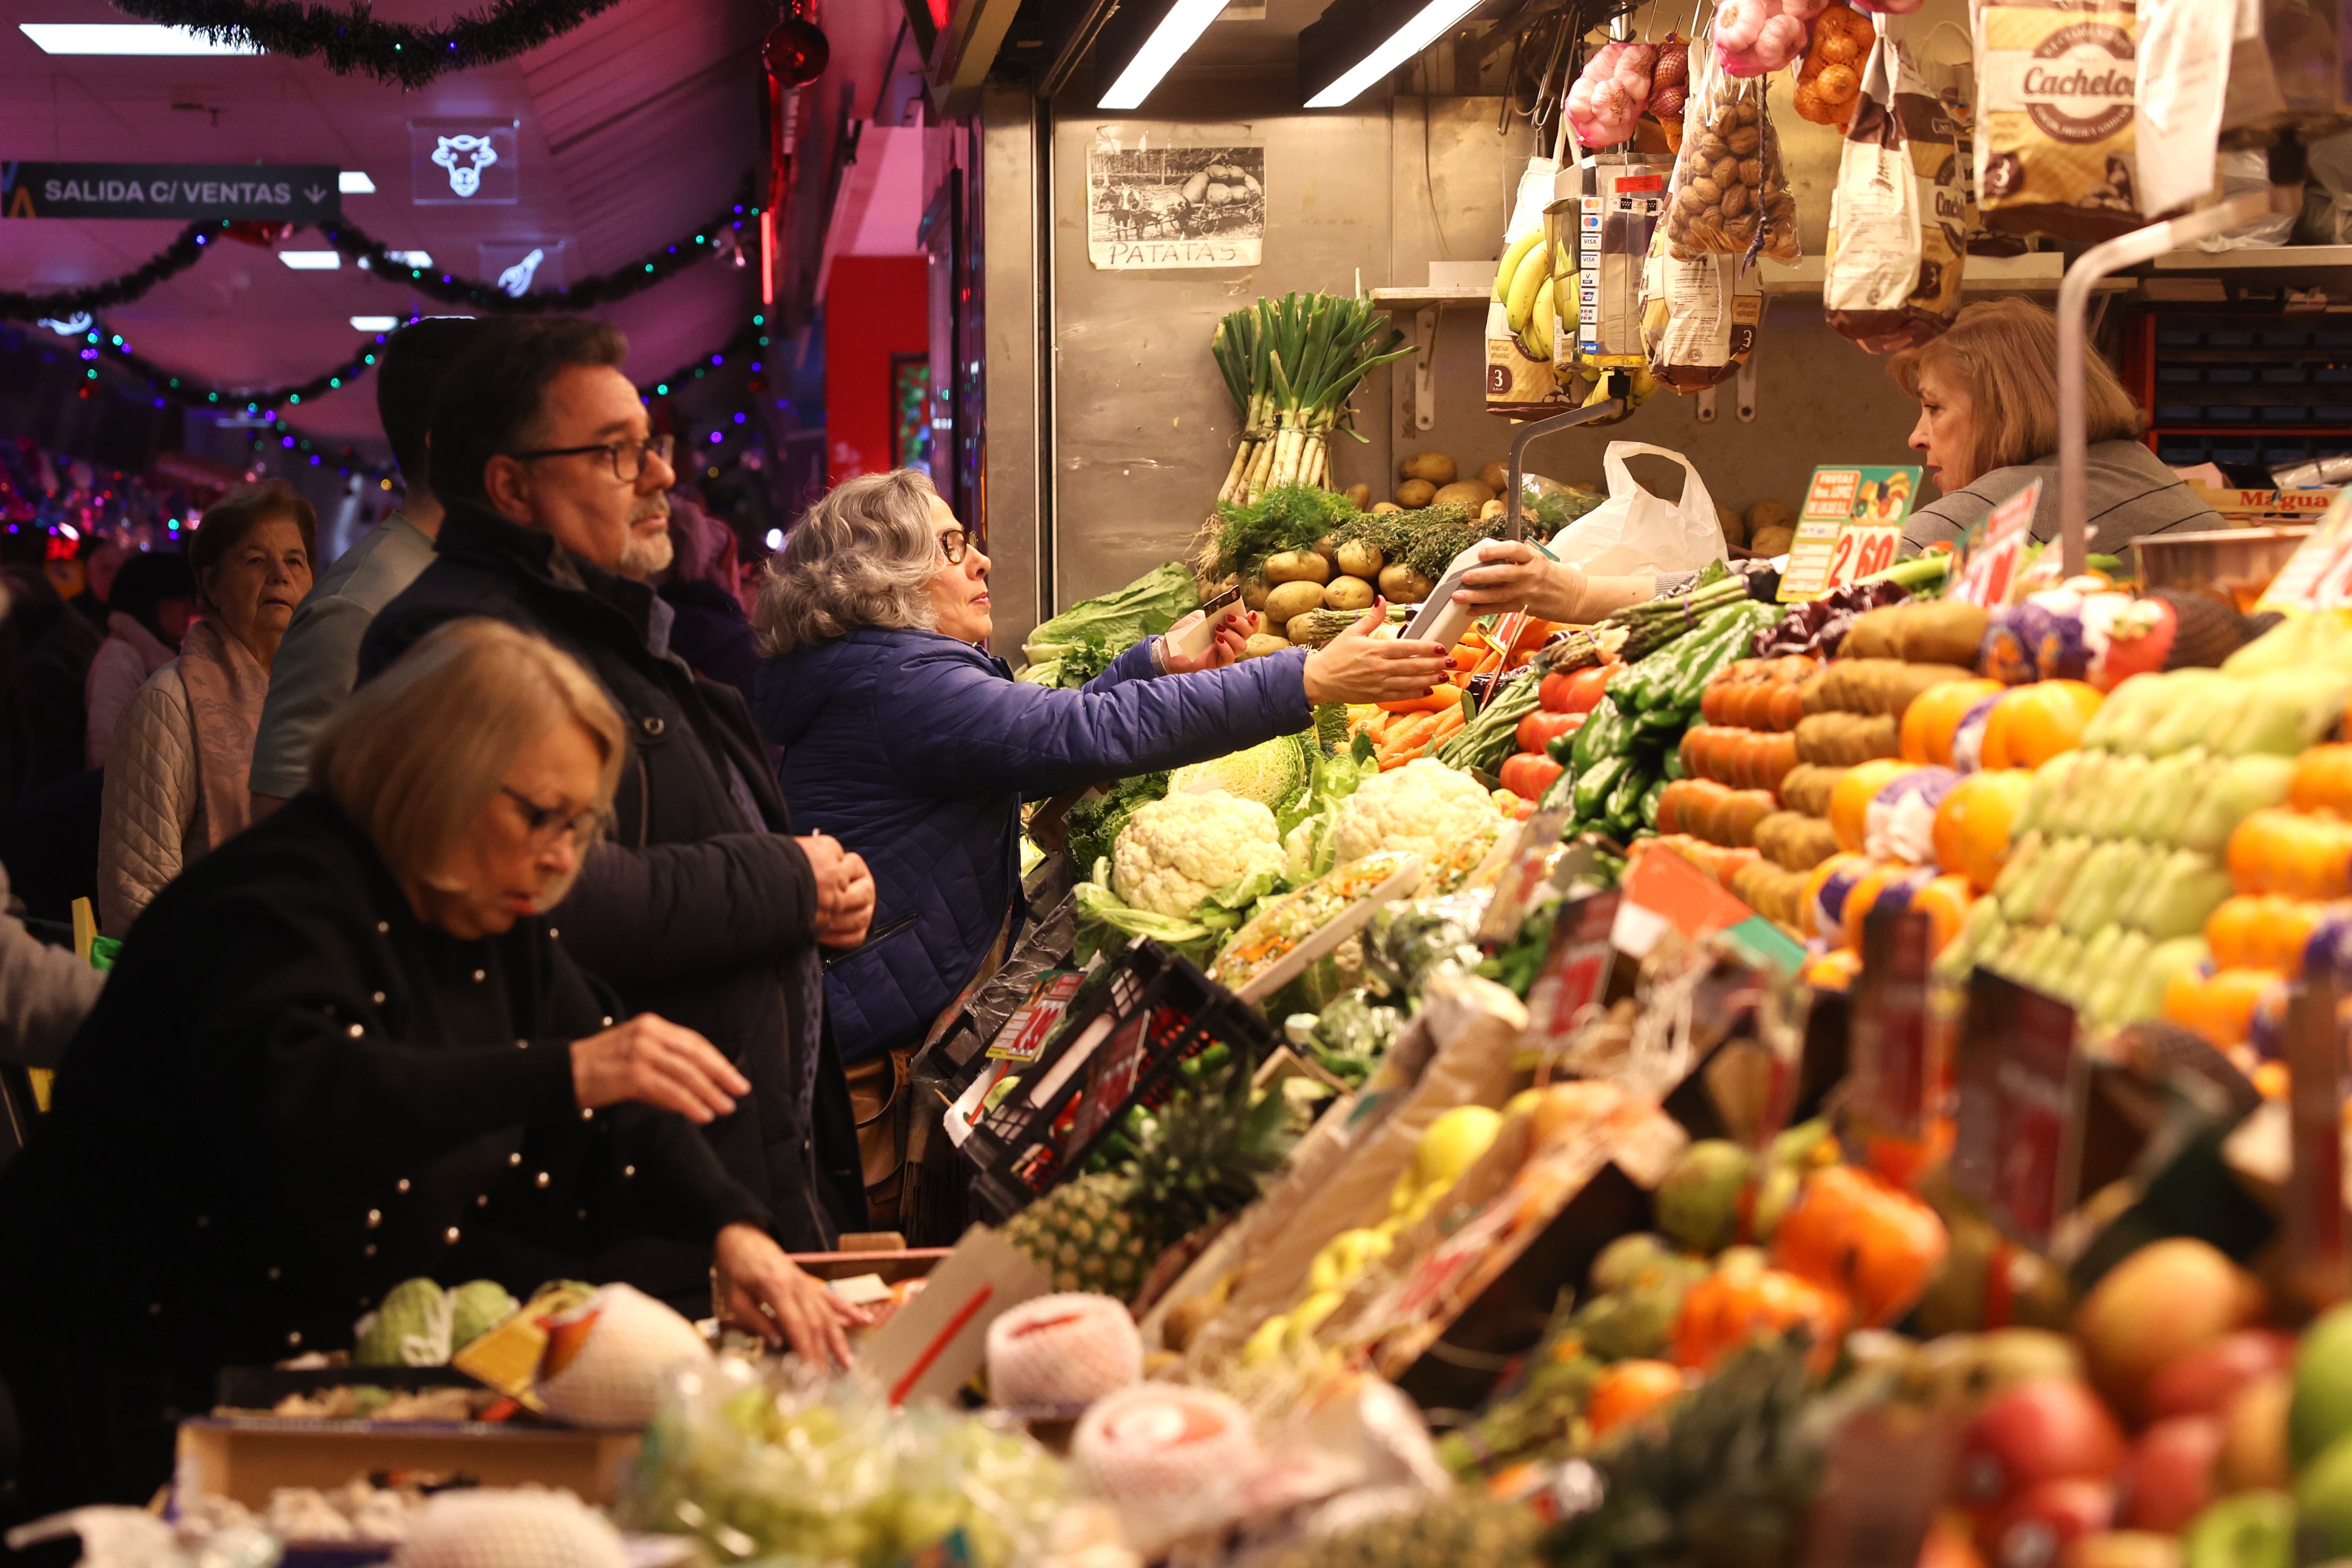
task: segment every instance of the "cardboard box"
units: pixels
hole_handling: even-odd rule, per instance
[[[2191,491],[2219,514],[2229,527],[2252,526],[2284,521],[2316,522],[2327,510],[2338,492],[2322,489],[2294,490],[2224,489],[2191,484]]]
[[[210,1416],[184,1421],[178,1430],[174,1488],[184,1496],[226,1496],[257,1511],[266,1510],[274,1489],[289,1487],[339,1488],[352,1479],[396,1470],[453,1471],[488,1486],[536,1485],[568,1490],[593,1505],[611,1505],[639,1447],[639,1435],[534,1426],[487,1424],[438,1425]]]

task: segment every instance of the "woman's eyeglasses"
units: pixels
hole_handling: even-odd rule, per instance
[[[561,806],[542,806],[511,786],[500,785],[501,791],[512,801],[523,819],[531,846],[536,850],[544,850],[567,838],[576,844],[584,841],[595,829],[603,815],[594,809],[570,814]]]
[[[535,449],[509,454],[519,460],[527,461],[579,455],[604,454],[615,479],[623,484],[633,485],[638,480],[650,458],[657,458],[666,465],[671,462],[675,437],[666,434],[644,439],[604,443],[570,447]]]
[[[958,528],[942,531],[937,536],[941,552],[949,565],[957,565],[963,562],[968,551],[968,538],[965,531]]]

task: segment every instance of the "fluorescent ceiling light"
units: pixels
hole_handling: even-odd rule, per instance
[[[55,55],[151,56],[205,56],[258,55],[265,51],[242,36],[219,42],[194,29],[147,24],[21,23],[19,29],[45,52]]]
[[[1474,9],[1480,0],[1429,0],[1378,46],[1305,101],[1307,108],[1339,107],[1349,102],[1376,82],[1381,80],[1434,41],[1439,35]]]
[[[390,332],[401,325],[401,318],[389,315],[356,315],[349,318],[351,328],[362,332]]]
[[[1107,110],[1131,110],[1139,107],[1173,65],[1186,52],[1224,8],[1225,0],[1174,0],[1160,22],[1100,100],[1097,107]]]
[[[374,194],[376,188],[371,177],[363,171],[345,170],[339,173],[339,192],[345,195],[362,194]]]
[[[289,250],[278,252],[278,259],[290,268],[300,270],[326,270],[338,269],[342,262],[339,251],[329,250]]]

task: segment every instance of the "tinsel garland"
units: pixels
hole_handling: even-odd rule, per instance
[[[443,25],[416,26],[376,21],[362,8],[346,9],[280,0],[117,0],[115,8],[152,23],[194,29],[217,40],[242,36],[269,53],[319,59],[341,75],[362,74],[410,89],[422,88],[446,73],[503,61],[557,38],[614,5],[617,0],[507,0]]]
[[[499,314],[561,313],[590,309],[627,298],[663,280],[721,247],[721,234],[737,234],[760,210],[751,205],[752,179],[747,174],[734,199],[688,238],[652,250],[618,268],[551,291],[510,297],[498,284],[413,266],[354,224],[344,223],[321,229],[324,238],[355,265],[387,281],[404,284],[436,300]]]
[[[91,313],[135,300],[163,281],[185,270],[208,253],[213,238],[227,226],[222,221],[191,222],[168,247],[131,271],[93,285],[51,292],[0,291],[0,318],[34,321],[48,319],[64,321],[80,313]]]

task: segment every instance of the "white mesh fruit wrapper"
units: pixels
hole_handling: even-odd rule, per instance
[[[416,1516],[405,1544],[393,1560],[395,1568],[627,1568],[628,1555],[614,1525],[566,1491],[482,1489],[445,1492],[433,1497]]]
[[[1247,1412],[1231,1398],[1205,1390],[1173,1384],[1143,1384],[1113,1394],[1090,1408],[1074,1433],[1070,1459],[1079,1485],[1119,1509],[1130,1544],[1148,1554],[1162,1544],[1222,1522],[1239,1513],[1244,1485],[1259,1456]]]
[[[709,1363],[712,1352],[692,1323],[668,1306],[623,1283],[602,1287],[579,1311],[595,1316],[584,1344],[562,1370],[538,1382],[537,1391],[553,1415],[574,1425],[596,1427],[641,1427],[651,1420],[658,1405],[664,1373],[682,1363]]]
[[[1060,1293],[1026,1301],[995,1319],[987,1334],[987,1364],[990,1395],[996,1405],[1009,1408],[1089,1405],[1141,1379],[1144,1353],[1141,1339],[1128,1307],[1111,1297],[1086,1293]]]

